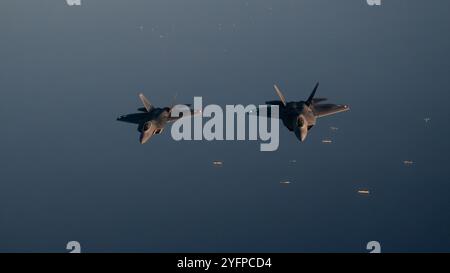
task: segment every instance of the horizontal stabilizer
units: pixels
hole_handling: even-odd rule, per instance
[[[316,104],[327,100],[327,98],[313,98],[312,103],[312,104]]]

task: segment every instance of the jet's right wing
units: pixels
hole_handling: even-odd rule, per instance
[[[202,111],[200,110],[196,110],[189,108],[192,106],[189,104],[179,104],[173,106],[170,111],[171,115],[168,120],[170,122],[172,122],[184,117],[186,117],[198,115],[202,113]],[[178,114],[178,116],[172,116],[172,111],[177,112]]]
[[[326,104],[317,104],[313,106],[313,111],[316,117],[322,117],[335,114],[341,112],[348,111],[350,108],[346,105]]]

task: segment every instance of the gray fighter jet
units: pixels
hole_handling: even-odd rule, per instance
[[[138,124],[138,130],[141,134],[140,135],[140,143],[143,144],[147,142],[152,136],[162,133],[167,123],[174,121],[188,114],[194,113],[192,111],[187,113],[183,112],[181,113],[180,117],[171,117],[171,112],[175,106],[170,107],[158,108],[154,107],[149,101],[143,94],[138,94],[142,102],[144,107],[138,108],[141,113],[136,113],[125,115],[118,117],[117,120],[120,121],[134,124]],[[190,105],[185,105],[188,107]]]
[[[281,101],[267,101],[266,105],[278,105],[280,110],[279,117],[282,121],[285,127],[287,127],[290,131],[294,131],[297,138],[303,142],[307,136],[308,132],[316,123],[317,118],[326,116],[349,110],[348,105],[327,104],[321,103],[327,99],[323,98],[314,98],[316,92],[320,83],[317,83],[309,97],[306,101],[292,102],[286,102],[285,98],[278,87],[274,85],[275,90]]]

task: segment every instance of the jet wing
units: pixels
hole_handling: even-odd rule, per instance
[[[277,100],[274,100],[270,101],[266,101],[265,104],[268,105],[278,105],[280,107],[284,107],[284,105],[282,101]]]
[[[123,115],[117,118],[118,121],[120,121],[135,124],[140,124],[141,121],[145,118],[147,114],[145,113],[137,113],[133,114]]]
[[[256,116],[260,116],[261,114],[261,110],[265,109],[266,115],[265,117],[270,118],[272,118],[271,114],[272,110],[271,111],[272,106],[275,106],[284,107],[281,101],[268,101],[267,100],[266,105],[261,105],[257,106],[246,113],[246,114]]]
[[[174,117],[170,116],[168,120],[169,122],[173,122],[181,118],[186,117],[192,116],[196,115],[201,114],[201,110],[195,110],[188,108],[192,105],[188,104],[181,105],[183,104],[179,105],[174,105],[176,106],[172,107],[171,112],[174,109],[178,110],[179,114],[180,113],[179,117]]]
[[[346,105],[326,104],[315,104],[313,110],[316,117],[321,117],[335,114],[341,112],[348,111],[350,108]]]

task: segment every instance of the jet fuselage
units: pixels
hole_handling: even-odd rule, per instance
[[[316,118],[311,107],[307,106],[304,101],[298,102],[287,102],[286,106],[280,105],[280,117],[283,123],[290,131],[294,131],[297,137],[302,141],[306,138],[307,132],[316,122]]]
[[[138,131],[141,132],[140,139],[140,143],[143,144],[149,140],[153,135],[158,134],[162,132],[168,121],[170,116],[170,108],[167,107],[163,108],[153,108],[150,112],[144,113],[141,121],[138,127]]]
[[[299,101],[287,102],[280,89],[274,84],[274,88],[280,100],[272,101],[267,101],[266,104],[271,105],[278,105],[280,112],[280,116],[279,117],[282,121],[285,127],[294,132],[297,138],[301,141],[305,140],[309,130],[316,124],[316,119],[325,116],[330,115],[349,110],[348,105],[330,104],[319,103],[327,100],[324,98],[314,98],[316,92],[319,85],[319,83],[317,83],[312,92],[306,101]]]

